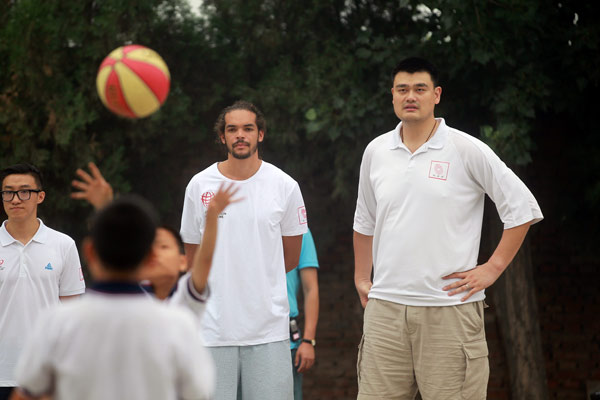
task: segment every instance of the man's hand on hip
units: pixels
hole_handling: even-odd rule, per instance
[[[461,300],[463,302],[470,298],[474,294],[489,287],[497,280],[500,275],[497,269],[487,263],[479,265],[475,268],[468,271],[453,273],[442,278],[445,279],[459,279],[459,280],[442,288],[444,291],[448,291],[448,295],[451,296],[461,293],[467,293]]]

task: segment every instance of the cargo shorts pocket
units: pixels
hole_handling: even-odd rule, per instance
[[[361,376],[361,365],[363,348],[364,338],[364,334],[363,334],[360,341],[358,348],[358,352],[356,368],[357,374],[357,381],[360,386]]]
[[[476,342],[464,343],[463,348],[466,358],[465,379],[462,388],[462,398],[466,400],[474,400],[485,399],[487,394],[487,387],[489,376],[488,347],[485,340],[481,340]]]

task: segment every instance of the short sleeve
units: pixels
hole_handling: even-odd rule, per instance
[[[60,276],[59,289],[59,296],[69,296],[81,294],[85,292],[85,282],[81,266],[78,252],[74,241],[71,240],[70,244],[66,247],[66,251],[64,255],[64,266]]]
[[[370,179],[370,174],[372,151],[372,145],[368,145],[364,153],[360,168],[358,192],[357,204],[354,219],[353,230],[361,234],[371,236],[374,234],[375,227],[377,203]]]
[[[170,306],[182,306],[190,310],[199,320],[202,316],[206,307],[206,302],[209,296],[209,289],[208,284],[202,293],[198,292],[194,287],[191,277],[191,273],[188,273],[181,277],[178,281],[176,290],[168,300]]]
[[[180,233],[184,242],[184,243],[195,244],[199,244],[201,243],[203,228],[203,221],[204,215],[198,209],[198,197],[196,196],[197,190],[193,180],[188,185],[186,189],[181,221],[181,228]]]
[[[495,204],[499,215],[504,225],[504,229],[509,229],[529,222],[536,223],[543,219],[543,215],[537,201],[531,192],[518,176],[485,144],[479,141],[473,141],[468,145],[459,142],[457,147],[468,172]]]
[[[290,192],[288,193],[285,210],[280,224],[281,226],[281,232],[282,236],[293,236],[302,235],[308,231],[308,219],[302,195],[298,184],[294,181]]]
[[[315,268],[319,268],[319,266],[316,249],[312,235],[310,230],[302,236],[303,238],[301,252],[299,260],[298,269],[308,268],[311,267]]]

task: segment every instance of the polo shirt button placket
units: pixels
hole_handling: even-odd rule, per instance
[[[25,277],[27,276],[26,269],[28,267],[26,267],[24,251],[24,247],[23,246],[20,250],[19,261],[19,277]]]

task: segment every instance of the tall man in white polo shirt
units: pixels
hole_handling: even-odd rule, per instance
[[[201,324],[205,344],[213,355],[217,369],[216,400],[254,399],[269,400],[293,400],[292,368],[289,350],[289,311],[285,273],[298,265],[303,235],[307,230],[306,212],[298,184],[284,172],[259,158],[258,148],[266,133],[266,124],[262,113],[251,103],[239,101],[223,110],[214,126],[218,139],[228,151],[226,161],[214,164],[193,177],[186,190],[181,227],[181,231],[189,261],[193,257],[204,231],[206,210],[211,198],[223,181],[235,183],[241,201],[231,205],[220,215],[217,241],[209,281],[211,292]]]
[[[76,296],[84,292],[85,286],[76,245],[71,238],[46,226],[37,217],[37,208],[45,199],[40,171],[30,164],[18,164],[6,168],[0,172],[2,187],[1,195],[5,212],[8,218],[0,228],[0,399],[6,399],[15,385],[14,370],[21,350],[25,340],[41,310],[66,298]]]
[[[355,283],[362,304],[365,309],[363,334],[358,357],[359,399],[413,399],[418,390],[424,400],[439,399],[485,399],[489,372],[483,316],[485,289],[493,284],[512,260],[522,243],[530,225],[544,218],[535,198],[519,178],[481,141],[448,126],[443,119],[434,117],[434,109],[441,97],[437,71],[431,63],[418,57],[401,61],[393,72],[392,100],[395,112],[401,123],[393,130],[374,139],[366,148],[361,165],[358,198],[354,223]],[[504,226],[503,235],[495,251],[487,262],[477,266],[485,193],[494,201]]]

